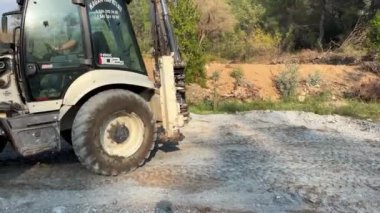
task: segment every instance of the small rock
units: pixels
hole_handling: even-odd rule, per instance
[[[308,200],[309,201],[311,201],[309,202],[316,204],[314,203],[319,203],[320,201],[319,196],[315,194],[309,194],[309,196],[307,196]]]
[[[1,207],[5,206],[6,200],[5,199],[0,197],[0,207]]]
[[[306,98],[307,97],[303,95],[299,95],[301,96],[298,96],[298,101],[301,102],[305,102]]]
[[[59,207],[54,207],[52,211],[54,213],[64,213],[66,209],[66,207],[62,206],[57,206]]]

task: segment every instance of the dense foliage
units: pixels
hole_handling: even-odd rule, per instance
[[[264,56],[270,57],[283,52],[292,52],[304,49],[309,49],[321,51],[348,48],[353,49],[380,50],[380,15],[376,15],[375,0],[206,0],[168,0],[174,3],[171,12],[177,36],[183,53],[188,64],[189,82],[198,82],[205,77],[201,67],[205,64],[204,54],[215,57],[238,61],[251,61],[257,57]],[[148,16],[140,15],[148,10],[146,1],[134,1],[131,7],[132,14],[134,18],[137,33],[144,51],[149,49],[150,44]]]
[[[174,29],[178,42],[179,40],[181,54],[187,64],[186,71],[186,79],[188,83],[197,83],[201,85],[205,85],[206,81],[206,75],[204,69],[206,63],[203,45],[199,41],[198,36],[199,32],[197,24],[199,23],[200,19],[200,15],[192,1],[193,0],[180,0],[175,4],[171,4],[171,16]]]
[[[201,85],[205,85],[206,79],[206,75],[204,69],[206,62],[204,49],[204,45],[200,42],[199,35],[201,31],[198,27],[198,24],[201,20],[201,16],[192,0],[182,0],[174,3],[173,1],[169,3],[172,22],[177,39],[179,43],[181,54],[187,65],[186,70],[186,79],[188,83],[197,83]],[[143,52],[148,53],[153,48],[151,32],[151,25],[149,17],[149,1],[142,1],[133,1],[129,6],[130,13],[133,22],[140,46]]]
[[[380,13],[377,13],[374,18],[370,21],[370,27],[368,39],[371,47],[372,51],[379,52],[380,50]]]

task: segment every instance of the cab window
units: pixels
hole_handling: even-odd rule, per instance
[[[129,16],[127,8],[124,0],[101,1],[97,0],[90,0],[87,7],[88,9],[89,17],[91,28],[91,33],[93,48],[93,54],[96,59],[97,66],[104,68],[113,68],[134,71],[142,73],[146,73],[145,69],[137,43]]]
[[[78,6],[74,5],[71,0],[34,0],[29,2],[28,9],[25,21],[25,31],[26,59],[28,63],[35,63],[39,64],[41,70],[55,69],[80,66],[81,62],[84,58],[84,51],[81,26]]]
[[[26,11],[23,47],[23,57],[25,74],[29,87],[29,98],[33,101],[42,101],[62,98],[65,91],[74,80],[83,73],[84,69],[83,62],[85,58],[83,40],[82,36],[83,32],[80,16],[80,7],[72,3],[72,0],[34,0],[28,2]],[[29,72],[31,70],[35,71]]]

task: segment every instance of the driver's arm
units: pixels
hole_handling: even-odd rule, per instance
[[[58,47],[57,50],[59,51],[63,51],[72,49],[77,45],[77,41],[75,40],[70,40],[65,43],[60,46],[62,47]]]

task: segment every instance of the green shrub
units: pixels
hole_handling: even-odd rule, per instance
[[[264,30],[258,27],[257,26],[249,37],[248,44],[250,48],[251,52],[247,53],[252,57],[256,55],[267,55],[271,56],[277,54],[279,51],[280,44],[281,42],[281,38],[280,34],[276,32],[276,33],[273,34],[265,32]]]
[[[213,88],[212,89],[213,109],[215,112],[218,106],[219,99],[218,86],[219,88],[220,72],[218,71],[214,71],[210,77],[209,79],[211,80],[211,84]]]
[[[370,22],[369,27],[369,36],[370,48],[375,51],[378,52],[380,51],[380,13],[378,12],[373,18]]]
[[[170,3],[170,9],[173,26],[177,41],[178,41],[181,53],[183,58],[187,65],[186,68],[186,81],[188,84],[192,83],[196,83],[202,86],[206,86],[207,77],[206,73],[204,69],[206,62],[204,47],[199,40],[199,36],[198,24],[200,20],[200,14],[192,0],[183,0],[178,2],[175,4]]]
[[[315,71],[314,73],[308,75],[307,79],[306,80],[307,85],[313,87],[320,85],[321,85],[322,81],[322,79],[321,75],[319,71]]]
[[[296,65],[287,65],[285,70],[279,73],[279,74],[275,79],[275,85],[277,89],[280,93],[284,101],[288,101],[294,98],[296,94],[298,85],[299,85],[299,77],[298,66]]]
[[[242,85],[245,77],[243,71],[242,72],[241,68],[237,68],[235,69],[230,73],[230,77],[231,77],[235,80],[234,85],[235,90],[240,86]]]
[[[322,115],[328,115],[335,114],[364,119],[370,119],[380,121],[380,103],[373,102],[369,103],[365,103],[357,100],[347,100],[344,105],[336,105],[322,101],[325,98],[318,96],[308,98],[308,100],[302,103],[295,101],[279,101],[275,102],[271,101],[259,101],[245,102],[234,100],[221,101],[216,110],[214,110],[211,101],[205,101],[201,103],[191,105],[190,108],[191,112],[200,114],[221,113],[234,113],[255,110],[263,110],[298,111],[311,112]]]

